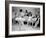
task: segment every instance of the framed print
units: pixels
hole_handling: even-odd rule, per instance
[[[5,31],[5,36],[8,37],[16,37],[21,36],[19,37],[24,36],[31,36],[44,35],[45,33],[45,3],[37,2],[24,2],[20,1],[22,2],[18,1],[5,1],[5,28],[6,26]]]

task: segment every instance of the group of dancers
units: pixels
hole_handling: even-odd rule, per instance
[[[18,24],[19,25],[20,24],[20,25],[28,25],[28,26],[32,26],[32,27],[40,27],[40,16],[39,15],[33,15],[31,11],[29,13],[28,10],[25,10],[25,13],[24,14],[22,9],[19,10],[20,13],[19,13],[19,17],[18,14],[15,15],[16,18],[13,18],[12,21],[13,24]],[[17,17],[16,16],[17,16]]]

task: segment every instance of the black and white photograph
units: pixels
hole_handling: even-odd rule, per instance
[[[44,30],[44,25],[43,27],[44,23],[43,24],[44,21],[43,17],[44,19],[43,13],[44,15],[43,11],[44,12],[43,8],[44,10],[43,6],[42,2],[41,4],[39,3],[32,4],[34,3],[28,4],[29,3],[28,1],[26,5],[26,3],[21,3],[23,2],[20,3],[10,3],[9,6],[8,10],[9,8],[9,12],[8,19],[9,17],[8,24],[8,32],[9,34],[7,35],[21,35],[28,34],[26,35],[31,34],[37,34],[35,35],[39,34],[43,34]]]
[[[10,21],[11,24],[10,25],[11,31],[15,32],[18,31],[16,32],[20,31],[18,32],[26,31],[24,32],[32,31],[40,31],[40,29],[43,30],[41,29],[42,27],[43,26],[39,25],[43,23],[39,23],[43,20],[41,19],[42,17],[40,14],[42,13],[42,6],[32,5],[28,5],[16,4],[10,4],[10,10],[11,14],[10,12],[10,17],[11,23]],[[31,33],[32,33],[33,32],[31,32]],[[40,18],[40,17],[41,17],[41,18]]]
[[[12,31],[23,31],[36,30],[40,30],[40,8],[27,7],[12,7]]]

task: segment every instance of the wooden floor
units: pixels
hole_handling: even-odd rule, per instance
[[[38,27],[35,28],[31,26],[27,25],[13,25],[12,27],[12,31],[23,31],[34,30],[40,30],[40,28]]]

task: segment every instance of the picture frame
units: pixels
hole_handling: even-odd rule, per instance
[[[45,35],[45,3],[42,2],[24,2],[24,1],[5,1],[5,37],[41,36],[40,35]],[[31,30],[23,31],[22,29],[24,28],[26,28],[26,25],[21,27],[21,26],[19,26],[19,30],[18,30],[18,27],[16,25],[14,26],[14,23],[12,23],[12,20],[14,16],[14,10],[16,12],[16,11],[18,12],[18,9],[24,9],[24,12],[25,12],[25,8],[26,10],[30,10],[31,12],[35,12],[36,13],[36,10],[38,12],[38,9],[40,14],[39,15],[40,15],[40,25],[39,25],[40,27],[38,27],[36,28],[36,26],[33,26],[33,29],[35,29],[35,30],[32,30],[32,29]],[[32,26],[29,26],[29,28],[27,27],[28,29]],[[29,11],[26,11],[26,12],[29,12]],[[14,22],[15,20],[13,21]],[[22,11],[22,10],[20,12]],[[16,14],[15,14],[16,15]],[[22,15],[23,15],[23,14]],[[25,17],[26,18],[26,17]],[[28,18],[29,18],[29,17]],[[19,19],[18,19],[19,20]],[[34,22],[34,21],[33,22]],[[21,23],[21,22],[20,22]],[[16,24],[16,23],[15,23]],[[36,29],[35,28],[36,28]],[[17,29],[17,30],[16,30]],[[37,29],[37,30],[36,29]],[[21,30],[21,31],[20,31]]]

